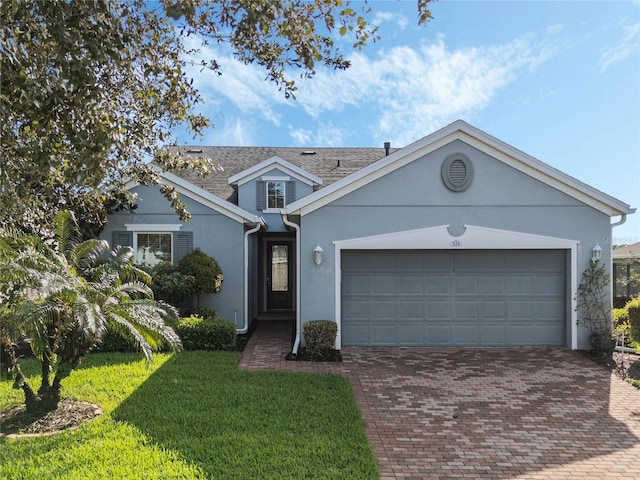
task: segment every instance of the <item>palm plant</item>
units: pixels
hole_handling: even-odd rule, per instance
[[[74,217],[68,212],[62,212],[56,217],[55,232],[55,245],[51,246],[32,238],[4,231],[0,243],[0,284],[5,285],[0,313],[2,324],[0,337],[8,355],[8,365],[15,378],[15,387],[24,390],[26,407],[28,411],[56,409],[61,397],[61,383],[88,353],[98,347],[110,324],[135,339],[148,361],[160,341],[164,340],[174,351],[181,348],[180,340],[173,330],[164,323],[164,318],[175,318],[178,314],[172,306],[155,301],[148,285],[150,281],[148,274],[133,265],[133,251],[128,247],[119,247],[110,251],[107,241],[95,239],[81,241]],[[41,384],[36,393],[22,373],[14,349],[15,342],[21,335],[29,338],[33,352],[41,363]]]

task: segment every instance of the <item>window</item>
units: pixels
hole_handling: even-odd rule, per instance
[[[285,207],[285,181],[266,181],[267,189],[267,209],[277,209]]]
[[[132,246],[135,264],[144,264],[152,266],[162,262],[177,262],[188,253],[193,250],[193,232],[187,231],[182,233],[180,224],[125,224],[126,231],[113,231],[113,246]]]
[[[262,177],[262,179],[256,182],[256,207],[258,211],[264,211],[268,213],[276,213],[287,205],[295,201],[295,182],[288,177],[277,177]]]
[[[134,236],[134,255],[136,264],[153,266],[159,263],[172,261],[172,233],[136,233]]]

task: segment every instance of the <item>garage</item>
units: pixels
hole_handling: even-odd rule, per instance
[[[341,251],[341,337],[343,346],[562,346],[567,345],[567,250],[345,250]]]

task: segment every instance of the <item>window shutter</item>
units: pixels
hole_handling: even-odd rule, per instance
[[[113,241],[112,247],[121,246],[126,246],[133,247],[133,232],[125,231],[113,231]]]
[[[295,193],[295,181],[287,181],[286,184],[286,196],[285,205],[287,205],[294,202],[296,198]]]
[[[193,250],[193,232],[174,232],[174,250],[173,260],[175,264],[177,262]]]
[[[265,181],[256,181],[256,206],[257,210],[261,211],[266,209],[266,198]]]

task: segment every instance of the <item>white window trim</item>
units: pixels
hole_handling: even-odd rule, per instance
[[[286,198],[287,182],[290,181],[290,177],[286,176],[262,176],[261,180],[265,182],[265,189],[264,193],[265,197],[265,205],[268,205],[269,201],[268,192],[268,182],[283,182],[283,206],[282,208],[286,208]],[[268,208],[268,207],[263,210],[264,213],[280,213],[280,208]]]
[[[156,233],[164,233],[180,231],[183,224],[124,224],[127,231],[135,232]]]
[[[135,258],[137,262],[138,242],[137,235],[141,233],[144,234],[167,234],[170,236],[171,252],[171,256],[170,263],[174,264],[174,236],[170,233],[180,230],[181,225],[136,225],[135,226],[150,227],[148,226],[163,227],[178,227],[177,229],[169,230],[159,230],[161,231],[148,230],[145,228],[138,230],[129,229],[129,226],[134,226],[134,225],[125,225],[127,228],[127,231],[132,231],[132,246]]]

